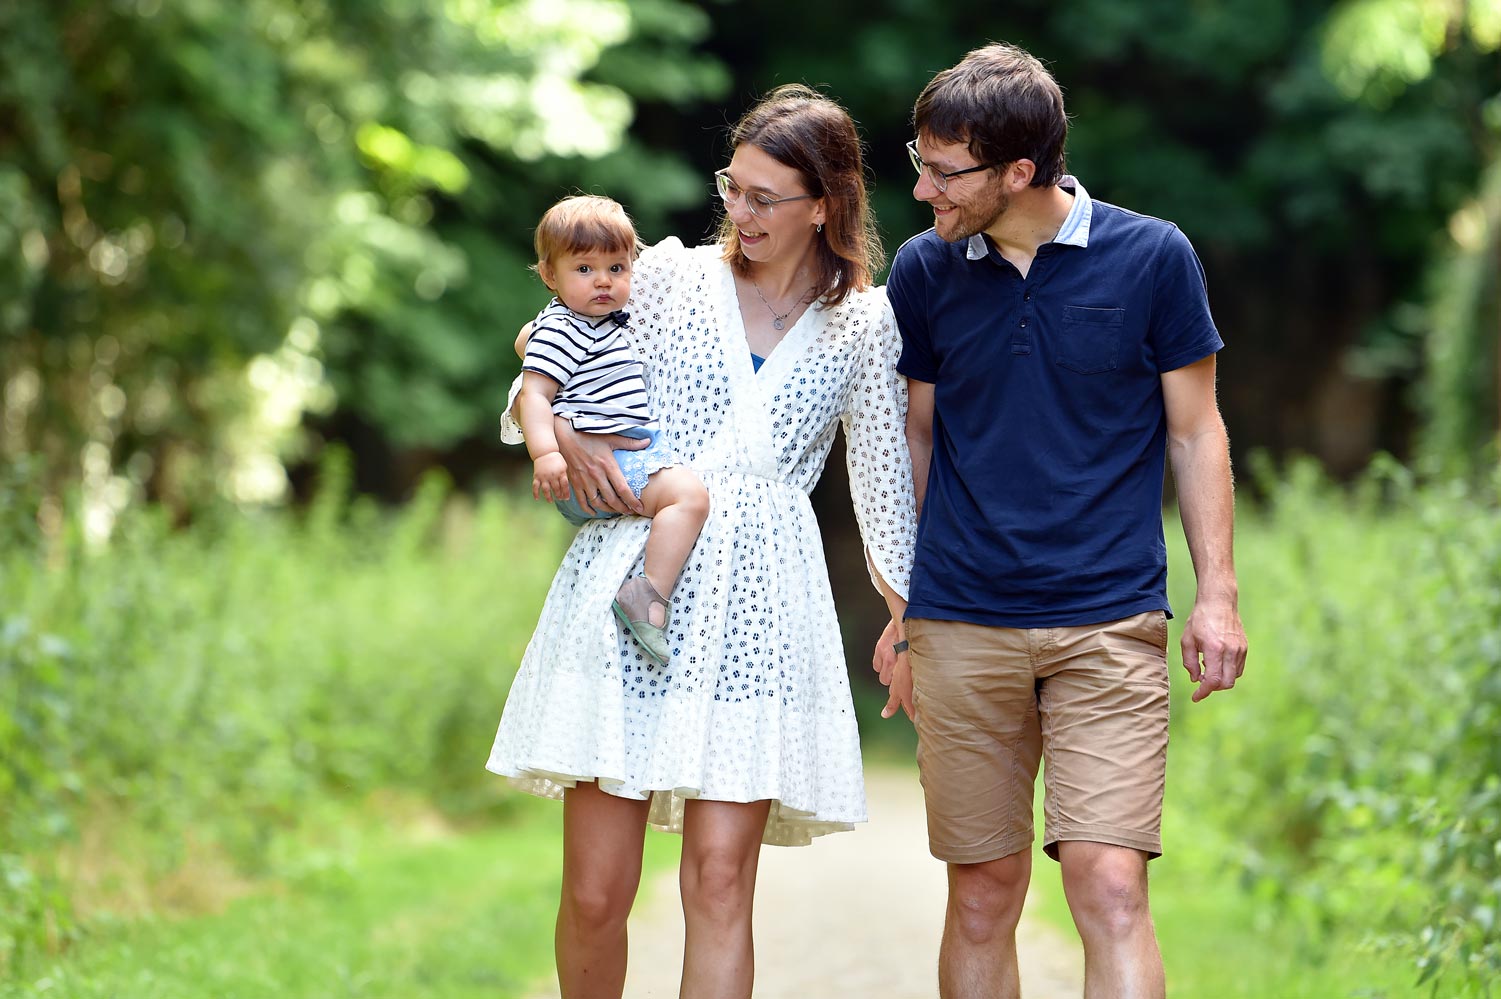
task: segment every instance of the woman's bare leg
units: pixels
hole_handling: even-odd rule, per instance
[[[692,800],[686,802],[680,877],[686,934],[681,999],[751,999],[754,975],[752,936],[752,911],[759,850],[771,802],[740,803]]]
[[[616,797],[600,790],[595,783],[581,783],[565,792],[563,885],[555,932],[555,954],[562,999],[620,999],[623,991],[627,956],[626,922],[639,885],[645,825],[649,802]]]

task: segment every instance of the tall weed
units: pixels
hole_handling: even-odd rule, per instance
[[[1198,815],[1212,817],[1242,848],[1237,863],[1253,893],[1278,901],[1277,919],[1296,919],[1319,940],[1321,930],[1366,930],[1369,939],[1412,956],[1417,982],[1444,997],[1489,996],[1501,977],[1501,550],[1501,474],[1479,484],[1461,481],[1422,485],[1396,463],[1383,460],[1352,491],[1335,487],[1309,462],[1281,471],[1259,470],[1269,504],[1242,516],[1237,543],[1242,612],[1252,646],[1246,677],[1234,691],[1176,712],[1174,797]],[[1175,605],[1189,607],[1192,575],[1179,541]]]
[[[196,853],[212,852],[250,876],[264,869],[276,838],[323,795],[359,796],[380,788],[411,788],[456,812],[493,801],[483,766],[500,707],[566,537],[559,517],[494,496],[472,504],[431,478],[407,507],[394,513],[349,496],[347,469],[335,460],[307,514],[211,512],[186,529],[174,529],[158,510],[129,511],[105,549],[92,551],[75,531],[47,541],[27,533],[14,505],[7,504],[6,546],[0,552],[0,970],[19,967],[30,951],[57,949],[78,932],[69,873],[57,860],[101,816],[126,816],[133,829],[119,844],[150,844],[148,855],[131,859],[150,874],[165,875]]]

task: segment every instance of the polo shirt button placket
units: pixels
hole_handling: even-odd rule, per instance
[[[1011,353],[1015,355],[1025,355],[1031,353],[1030,335],[1025,332],[1029,326],[1030,316],[1023,314],[1018,323],[1018,329],[1011,342]]]

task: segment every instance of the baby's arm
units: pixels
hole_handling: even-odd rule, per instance
[[[518,357],[524,358],[526,345],[531,335],[533,326],[533,322],[529,322],[521,328],[513,346]]]
[[[522,372],[522,387],[513,406],[513,414],[523,430],[526,446],[534,462],[533,499],[566,500],[570,494],[567,476],[567,464],[559,449],[554,429],[552,407],[553,400],[560,386],[554,379],[530,370]],[[530,323],[522,334],[530,334]]]

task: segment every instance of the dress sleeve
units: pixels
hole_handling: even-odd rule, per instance
[[[644,249],[633,264],[631,294],[628,307],[633,342],[643,362],[651,367],[661,362],[671,331],[666,329],[667,303],[674,297],[680,274],[690,252],[677,237],[670,237]]]
[[[524,434],[512,411],[517,397],[523,384],[523,374],[518,373],[509,387],[507,402],[500,419],[500,435],[502,443],[517,445],[525,443]]]
[[[870,326],[865,350],[843,418],[849,479],[855,515],[870,563],[899,596],[906,600],[913,556],[916,523],[911,461],[905,431],[908,402],[906,379],[896,371],[902,344],[886,295],[877,288],[866,297],[866,320]]]

